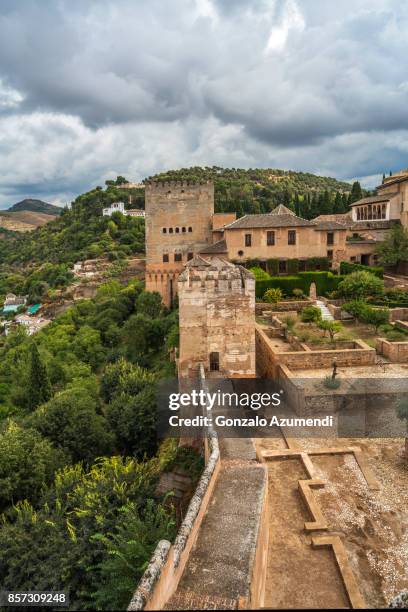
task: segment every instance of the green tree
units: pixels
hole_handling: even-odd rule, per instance
[[[338,290],[340,294],[349,299],[359,300],[364,299],[370,296],[374,297],[382,295],[384,291],[384,281],[368,271],[356,271],[349,275],[342,281],[339,283]]]
[[[380,263],[387,266],[394,266],[403,261],[408,261],[408,232],[403,226],[395,224],[387,234],[383,242],[380,243],[376,248]]]
[[[141,314],[146,315],[152,318],[156,318],[160,316],[163,307],[161,295],[157,292],[149,292],[143,291],[138,297],[136,301],[136,311]]]
[[[28,408],[32,411],[50,398],[51,392],[50,384],[46,367],[42,360],[36,344],[33,341],[31,345],[28,384],[29,393],[28,400]]]
[[[96,399],[85,389],[76,387],[64,391],[57,394],[46,404],[36,411],[31,420],[31,424],[45,437],[71,457],[73,462],[83,461],[89,465],[95,458],[112,453],[115,442],[115,438],[107,420],[97,412],[97,406]]]
[[[352,186],[352,189],[349,198],[349,204],[351,204],[363,198],[363,194],[361,186],[359,182],[360,181],[355,181]]]
[[[322,319],[318,324],[318,327],[328,333],[331,342],[334,342],[335,335],[339,333],[342,329],[342,325],[339,321]]]
[[[65,463],[65,458],[61,452],[53,448],[52,444],[35,431],[24,429],[13,422],[9,422],[4,431],[0,436],[0,512],[4,511],[8,506],[26,498],[35,501],[40,498],[43,487],[51,482],[55,472]]]
[[[106,415],[112,429],[115,432],[118,443],[122,453],[133,456],[141,460],[146,456],[151,457],[157,451],[157,435],[156,431],[157,417],[157,405],[155,385],[148,385],[136,395],[131,395],[127,393],[119,393],[106,408]]]
[[[135,589],[136,580],[140,579],[146,567],[146,560],[151,558],[157,544],[158,540],[174,540],[176,528],[173,510],[160,505],[154,504],[152,500],[149,500],[142,514],[133,503],[124,507],[115,528],[114,532],[106,536],[99,535],[94,536],[106,549],[105,559],[99,566],[100,579],[98,589],[93,593],[96,609],[124,610],[128,605]]]

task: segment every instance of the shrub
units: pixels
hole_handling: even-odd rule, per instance
[[[302,322],[314,322],[316,323],[320,321],[322,316],[320,309],[314,306],[307,306],[302,310],[301,317]]]
[[[384,290],[384,285],[383,281],[373,274],[365,271],[357,271],[349,275],[343,280],[340,283],[338,288],[340,292],[344,297],[354,299],[365,299],[369,296],[379,296],[383,294]]]
[[[256,281],[269,280],[271,279],[270,275],[266,271],[259,267],[251,267],[250,270],[254,276],[256,280]]]
[[[331,389],[337,389],[341,386],[341,382],[340,380],[336,378],[332,378],[331,376],[326,376],[323,383],[326,388]]]
[[[269,288],[265,293],[263,297],[264,302],[271,303],[277,303],[282,300],[283,295],[281,289],[277,288]]]
[[[403,341],[407,341],[407,335],[402,332],[398,330],[393,329],[393,330],[386,332],[386,339],[391,342]]]
[[[300,299],[301,298],[305,297],[304,296],[303,290],[298,288],[294,288],[292,292],[295,297]]]
[[[340,267],[340,274],[347,275],[357,271],[366,271],[373,274],[379,278],[383,278],[384,271],[383,267],[378,266],[366,266],[361,264],[355,263],[345,262],[341,262]]]
[[[283,322],[285,323],[288,330],[293,330],[296,324],[296,318],[292,316],[288,316],[284,318],[283,317]]]

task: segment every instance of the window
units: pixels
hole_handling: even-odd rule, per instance
[[[241,257],[244,255],[244,251],[240,250],[239,252],[238,250],[238,256]]]
[[[334,232],[328,232],[327,235],[327,245],[333,245],[334,243]]]
[[[178,234],[180,232],[180,228],[178,227],[176,227],[175,232]]]
[[[162,228],[162,233],[165,234],[167,233],[167,228]]]
[[[189,227],[188,229],[188,233],[192,233],[193,229],[192,231],[192,227]]]
[[[174,256],[174,261],[177,262],[181,262],[182,260],[182,254],[180,253],[175,253]]]
[[[287,264],[286,260],[283,260],[279,261],[279,273],[281,274],[285,274],[287,270]]]
[[[187,255],[187,260],[189,261],[193,259],[194,255],[192,252],[189,252]]]
[[[169,255],[167,254],[163,254],[163,263],[168,263],[169,261]]]
[[[330,260],[334,259],[333,258],[333,250],[328,250],[327,253],[327,258]]]
[[[219,353],[217,352],[214,352],[210,353],[210,371],[218,371],[220,370],[220,366]]]
[[[271,246],[275,245],[275,232],[273,231],[268,231],[267,234],[267,246]]]
[[[350,257],[350,261],[353,262],[357,261],[356,260],[356,258],[357,257],[354,256]]]
[[[182,227],[182,233],[186,233],[186,227]]]
[[[299,260],[298,263],[298,271],[306,271],[306,260]]]
[[[296,231],[294,230],[289,230],[288,233],[288,245],[296,245]]]
[[[173,228],[169,228],[169,233],[172,234],[173,232]]]
[[[252,234],[245,234],[245,246],[247,247],[251,247],[252,243]]]

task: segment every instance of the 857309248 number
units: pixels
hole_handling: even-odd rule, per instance
[[[46,606],[53,607],[69,607],[69,599],[68,594],[61,592],[54,592],[32,591],[23,592],[15,591],[0,591],[0,606],[5,607],[42,607]]]

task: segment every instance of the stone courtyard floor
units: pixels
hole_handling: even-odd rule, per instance
[[[265,451],[285,451],[288,447],[305,451],[321,448],[338,448],[359,447],[369,468],[379,485],[379,490],[370,490],[353,453],[310,455],[316,477],[324,481],[325,487],[313,490],[314,497],[329,527],[325,534],[339,535],[345,547],[349,564],[361,594],[368,607],[385,607],[392,597],[408,587],[408,465],[402,457],[403,439],[308,439],[292,438],[287,441],[283,437],[256,440],[258,453]],[[266,458],[269,472],[269,505],[270,519],[269,548],[265,608],[351,608],[333,552],[330,548],[314,549],[311,545],[312,534],[305,532],[304,523],[311,520],[310,513],[299,492],[298,481],[309,477],[299,456]]]

